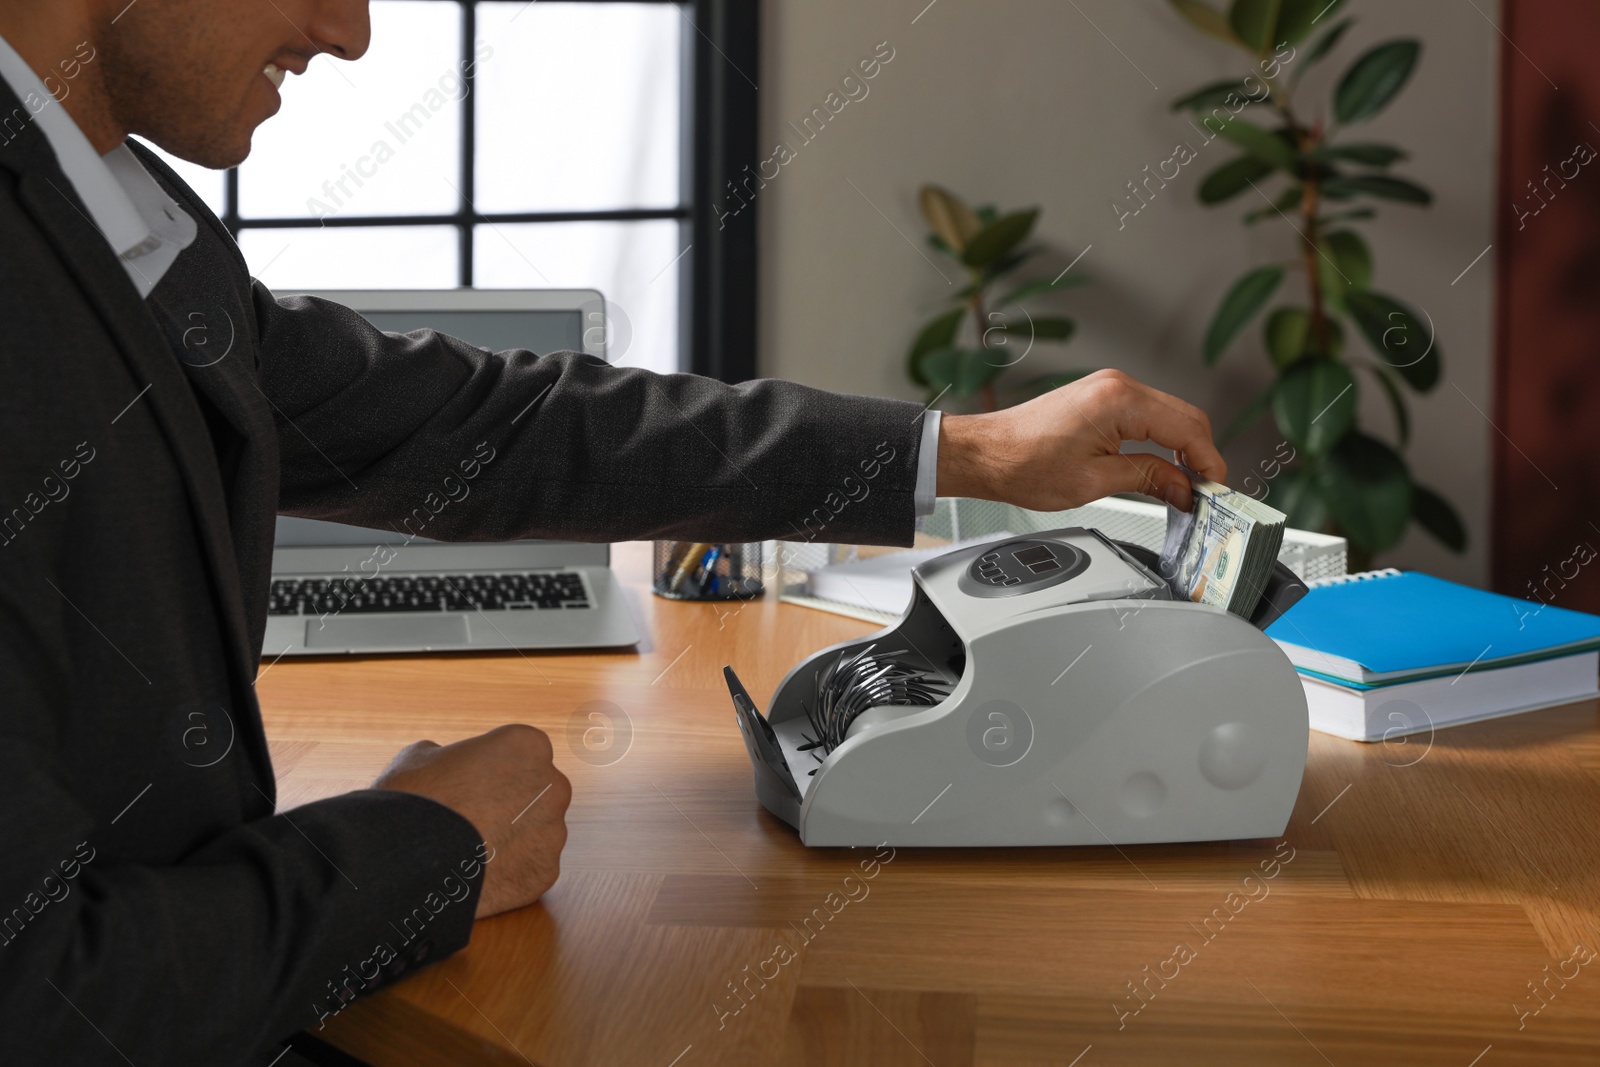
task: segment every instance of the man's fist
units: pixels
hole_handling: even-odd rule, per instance
[[[540,730],[526,725],[510,725],[443,747],[427,740],[415,743],[400,751],[372,787],[404,791],[426,796],[450,807],[472,823],[490,849],[476,915],[478,919],[531,904],[556,882],[559,872],[559,857],[567,836],[563,817],[571,798],[570,781],[553,765],[551,740]]]
[[[990,413],[942,417],[939,436],[937,494],[993,500],[1041,511],[1069,510],[1117,492],[1140,492],[1189,511],[1193,501],[1188,479],[1174,463],[1153,454],[1120,452],[1123,441],[1152,441],[1175,451],[1181,461],[1204,477],[1221,482],[1227,469],[1213,442],[1210,422],[1204,411],[1115,370],[1102,370],[1016,407]]]

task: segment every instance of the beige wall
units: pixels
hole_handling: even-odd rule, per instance
[[[1041,372],[1059,366],[1116,366],[1206,407],[1220,429],[1271,377],[1255,328],[1216,371],[1200,364],[1199,341],[1222,292],[1248,266],[1293,254],[1293,235],[1283,222],[1242,228],[1245,201],[1205,210],[1194,197],[1203,174],[1235,154],[1222,141],[1208,146],[1141,214],[1120,224],[1110,204],[1144,168],[1170,156],[1178,140],[1200,141],[1167,103],[1203,82],[1247,71],[1247,58],[1193,32],[1160,0],[938,0],[913,23],[926,0],[767,0],[764,6],[763,141],[788,143],[796,153],[762,191],[761,373],[839,390],[918,397],[903,373],[903,354],[916,328],[952,289],[904,238],[923,240],[914,197],[920,183],[934,180],[977,202],[1044,207],[1038,235],[1057,249],[1057,269],[1091,245],[1078,267],[1096,281],[1059,299],[1059,307],[1079,320],[1079,337],[1067,348],[1028,357]],[[1487,579],[1488,440],[1495,431],[1471,404],[1490,414],[1493,252],[1452,286],[1452,281],[1492,240],[1497,32],[1480,13],[1456,0],[1353,1],[1358,22],[1334,56],[1307,78],[1302,100],[1325,101],[1333,79],[1365,46],[1401,33],[1423,38],[1423,60],[1407,91],[1359,137],[1401,143],[1414,157],[1396,170],[1432,188],[1438,200],[1428,211],[1388,204],[1365,230],[1378,258],[1377,284],[1427,311],[1436,325],[1446,373],[1441,386],[1415,404],[1412,470],[1455,502],[1469,524],[1473,544],[1458,558],[1416,530],[1381,561],[1481,584]],[[895,50],[864,98],[849,104],[807,145],[791,129],[884,40]],[[1279,443],[1271,425],[1228,451],[1235,483]],[[1392,419],[1370,381],[1364,381],[1364,424],[1392,439]]]

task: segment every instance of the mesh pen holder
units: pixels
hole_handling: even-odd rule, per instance
[[[676,541],[655,541],[653,553],[653,592],[664,598],[684,600],[717,600],[746,599],[761,596],[765,587],[762,579],[763,547],[761,543],[695,543]]]

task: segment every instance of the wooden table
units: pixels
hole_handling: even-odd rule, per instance
[[[871,631],[870,625],[773,600],[736,605],[669,603],[648,594],[648,545],[620,545],[614,558],[647,641],[637,652],[280,661],[259,682],[284,808],[367,784],[399,746],[422,737],[449,742],[513,720],[547,730],[575,790],[561,880],[539,905],[478,924],[470,948],[341,1013],[324,1034],[371,1064],[693,1067],[710,1064],[1079,1064],[1434,1064],[1464,1067],[1600,1061],[1600,944],[1600,710],[1593,701],[1388,744],[1360,745],[1313,733],[1300,799],[1281,842],[978,851],[899,850],[863,875],[871,850],[810,850],[758,805],[720,669],[733,662],[761,705],[793,662],[821,646]]]

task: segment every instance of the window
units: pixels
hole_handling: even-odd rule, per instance
[[[754,157],[755,14],[731,9],[738,0],[373,0],[371,49],[355,64],[320,58],[283,86],[283,109],[257,130],[249,159],[226,174],[172,161],[234,234],[253,273],[271,288],[593,287],[605,294],[611,313],[612,362],[664,371],[690,369],[738,381],[754,373],[754,218],[731,225],[706,216],[720,180]]]

